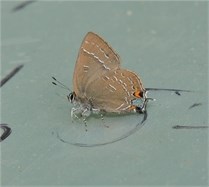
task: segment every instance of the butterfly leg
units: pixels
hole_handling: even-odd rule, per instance
[[[73,107],[71,110],[71,116],[72,120],[76,119],[76,120],[80,120],[79,116],[77,115],[81,113],[80,112],[79,109],[81,108],[77,108]],[[73,122],[74,121],[72,121],[72,122]]]
[[[85,119],[92,114],[91,113],[91,112],[89,108],[86,108],[82,111],[81,116],[84,117]]]
[[[85,131],[87,131],[87,122],[85,117],[83,117],[83,122],[85,126]]]
[[[102,113],[101,114],[100,113],[101,119],[103,123],[104,127],[109,128],[109,125],[106,125],[104,118],[104,114]]]
[[[81,116],[83,120],[83,122],[85,126],[85,130],[87,131],[87,120],[86,119],[91,115],[91,111],[89,107],[84,107],[86,108],[83,108],[81,115]]]

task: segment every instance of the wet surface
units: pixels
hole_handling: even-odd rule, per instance
[[[79,124],[78,122],[74,121],[73,124],[64,129],[60,128],[60,132],[56,130],[56,136],[61,142],[76,146],[83,147],[91,147],[102,146],[114,143],[122,140],[128,137],[136,132],[146,123],[147,114],[132,114],[134,115],[130,115],[131,121],[127,116],[125,117],[121,116],[109,117],[104,117],[104,119],[98,118],[99,119],[93,118],[93,126],[90,119],[89,121],[88,119],[86,129],[84,132],[84,123],[83,125],[81,120]],[[121,123],[122,119],[123,123]],[[124,123],[125,119],[126,123]]]

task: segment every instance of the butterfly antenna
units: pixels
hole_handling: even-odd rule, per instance
[[[68,87],[59,81],[54,77],[52,75],[52,79],[55,80],[51,83],[62,88],[70,91],[71,92],[72,92]]]

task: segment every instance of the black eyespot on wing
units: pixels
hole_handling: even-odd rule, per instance
[[[144,95],[143,92],[140,92],[139,95],[142,99]]]

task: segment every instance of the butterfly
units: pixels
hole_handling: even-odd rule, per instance
[[[142,83],[141,80],[137,74],[129,70],[120,67],[120,57],[101,37],[96,34],[92,32],[88,32],[84,38],[80,48],[75,66],[73,78],[73,91],[68,95],[68,99],[74,106],[71,111],[71,115],[76,116],[79,114],[85,119],[93,113],[98,113],[102,112],[107,113],[113,113],[120,114],[136,112],[139,113],[143,113],[146,111],[147,101],[152,98],[147,98],[147,92]]]

